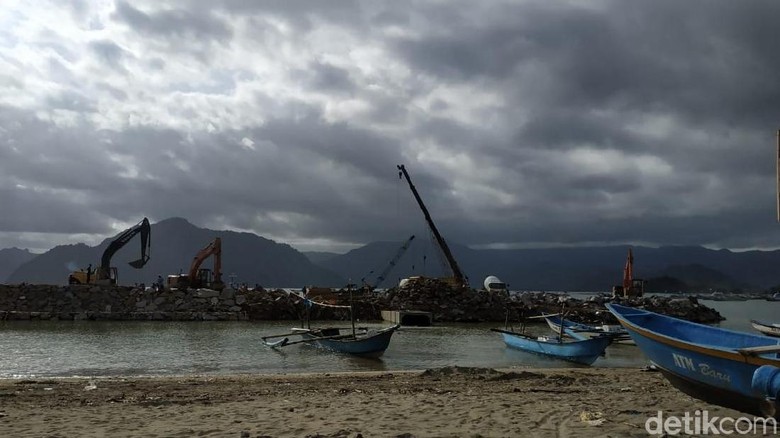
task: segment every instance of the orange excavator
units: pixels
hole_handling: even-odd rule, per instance
[[[221,277],[221,239],[217,237],[205,247],[199,251],[192,261],[188,274],[169,275],[167,281],[168,288],[185,289],[189,287],[196,288],[207,288],[216,290],[220,290],[224,289],[224,284]],[[200,268],[201,264],[210,256],[214,256],[214,260],[213,271],[207,268]]]
[[[618,297],[632,298],[633,297],[642,297],[644,290],[645,280],[639,279],[635,279],[633,276],[633,256],[631,248],[629,248],[627,260],[624,269],[623,282],[621,286],[613,286],[613,296]]]

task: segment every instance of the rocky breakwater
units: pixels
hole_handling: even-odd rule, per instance
[[[276,306],[267,303],[274,300],[266,291],[225,289],[220,291],[206,289],[170,290],[159,291],[134,287],[77,285],[64,286],[19,284],[21,285],[0,285],[0,320],[228,320],[247,320],[260,307],[267,310],[263,314],[271,319],[284,319],[284,315],[290,315],[291,304],[285,302]],[[269,312],[279,311],[279,316],[275,318]]]
[[[411,310],[432,312],[434,322],[473,322],[504,321],[507,310],[508,296],[504,294],[464,288],[457,288],[437,279],[422,278],[407,283],[404,287],[394,288],[387,291],[378,304],[384,310]]]
[[[285,290],[245,289],[227,289],[220,291],[206,289],[168,290],[159,291],[132,287],[114,286],[110,287],[81,285],[63,286],[22,284],[18,285],[0,285],[0,320],[302,320],[307,314],[313,320],[349,320],[349,292],[344,290],[333,292],[330,297],[312,297],[312,301],[343,307],[308,305],[304,299]],[[616,323],[604,305],[608,302],[616,302],[701,323],[714,323],[724,319],[717,311],[701,304],[693,297],[667,297],[655,296],[623,301],[599,294],[582,301],[564,294],[532,292],[508,294],[453,287],[437,279],[422,279],[382,293],[353,291],[353,300],[356,320],[380,320],[382,310],[414,310],[431,312],[435,322],[504,322],[509,308],[511,318],[516,321],[521,313],[524,317],[560,312],[563,305],[570,320],[588,323]]]
[[[539,315],[565,312],[568,318],[574,321],[591,324],[617,324],[617,320],[606,308],[605,303],[613,303],[647,310],[699,323],[709,324],[722,321],[726,319],[716,310],[702,304],[694,297],[655,296],[628,299],[624,298],[616,298],[603,294],[596,294],[583,300],[563,294],[544,292],[526,292],[513,295],[510,300],[510,305],[513,309],[522,311],[526,317]]]
[[[516,321],[523,317],[538,316],[544,314],[560,313],[562,309],[567,313],[567,317],[578,322],[598,324],[613,324],[617,322],[604,305],[611,302],[644,309],[700,323],[716,323],[725,319],[715,310],[701,304],[695,297],[666,297],[656,296],[631,299],[617,299],[604,295],[595,295],[584,300],[578,299],[565,294],[544,292],[529,292],[508,294],[453,287],[446,283],[435,279],[422,279],[409,283],[401,288],[389,289],[376,305],[386,310],[415,310],[433,312],[434,321],[445,322],[503,322],[507,317],[508,310],[510,319]]]

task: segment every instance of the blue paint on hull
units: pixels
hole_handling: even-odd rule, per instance
[[[705,401],[756,415],[762,415],[760,406],[766,398],[752,389],[753,374],[760,365],[780,366],[780,360],[775,353],[750,355],[741,354],[738,350],[747,348],[778,345],[778,341],[772,338],[702,325],[643,310],[607,303],[607,308],[615,315],[644,354],[661,369],[674,386],[690,395]]]
[[[313,345],[331,351],[364,357],[378,358],[383,354],[388,347],[393,334],[401,325],[396,325],[364,336],[358,336],[356,340],[351,338],[345,339],[323,339],[312,342]],[[312,339],[316,339],[316,336],[306,334],[303,338]]]
[[[558,342],[555,340],[541,340],[521,334],[498,330],[494,330],[502,334],[505,344],[510,347],[533,353],[552,357],[576,363],[587,365],[591,365],[599,357],[603,355],[606,348],[611,342],[611,338],[595,338],[584,340],[578,340],[571,342]]]

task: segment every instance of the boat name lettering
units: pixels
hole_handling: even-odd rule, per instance
[[[696,367],[694,365],[693,359],[686,356],[675,353],[672,353],[673,358],[676,366],[690,371],[696,371]]]
[[[711,368],[710,365],[703,363],[699,363],[699,369],[700,373],[709,377],[720,380],[726,382],[731,382],[730,375],[724,373]]]
[[[730,375],[716,369],[715,369],[706,363],[695,363],[693,359],[684,355],[673,353],[671,353],[676,367],[689,371],[697,372],[711,379],[719,380],[725,382],[731,382]]]

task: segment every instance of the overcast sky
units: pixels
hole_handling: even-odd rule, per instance
[[[101,0],[33,2],[4,0],[0,20],[0,248],[14,246],[41,251],[62,243],[95,243],[147,217],[154,222],[178,215],[201,227],[250,231],[304,250],[344,251],[374,240],[402,240],[426,227],[406,183],[398,179],[396,164],[404,164],[446,239],[479,248],[593,244],[702,245],[718,248],[772,248],[780,246],[780,227],[775,218],[775,135],[780,123],[780,60],[778,31],[779,1],[419,1],[119,1]]]

